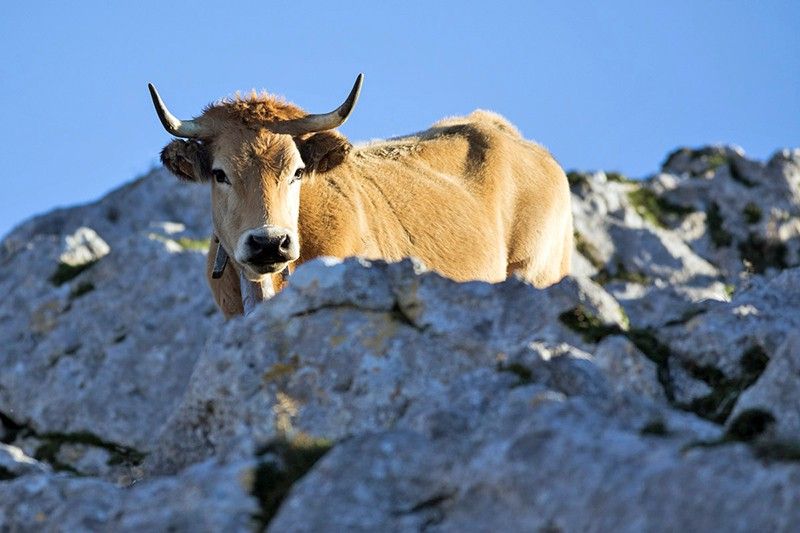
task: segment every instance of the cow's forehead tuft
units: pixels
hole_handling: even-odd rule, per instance
[[[201,118],[204,122],[209,124],[217,131],[229,127],[239,127],[243,125],[249,128],[259,128],[270,123],[280,122],[304,117],[308,114],[297,106],[277,96],[265,94],[253,94],[247,97],[238,97],[221,101],[206,108]]]

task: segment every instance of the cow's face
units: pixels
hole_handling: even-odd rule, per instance
[[[343,162],[351,146],[347,139],[336,131],[328,131],[302,136],[274,133],[266,129],[228,128],[206,140],[174,140],[162,150],[161,158],[166,167],[180,178],[189,181],[210,183],[212,202],[212,218],[215,232],[224,248],[243,269],[245,276],[254,282],[272,273],[279,272],[299,257],[300,247],[298,228],[301,182],[317,172],[326,172]]]
[[[215,232],[224,248],[251,281],[259,281],[269,274],[279,272],[300,256],[298,228],[301,182],[307,174],[327,171],[341,163],[351,147],[346,138],[331,129],[344,121],[356,100],[361,81],[360,75],[350,95],[339,109],[327,115],[306,115],[295,108],[282,111],[301,114],[300,118],[280,121],[261,119],[257,112],[264,110],[257,102],[237,102],[210,108],[198,120],[181,122],[171,116],[152,87],[151,92],[162,122],[172,134],[192,139],[187,141],[175,140],[164,148],[161,158],[166,167],[179,177],[186,180],[209,182],[212,190],[212,215]]]
[[[298,222],[300,205],[300,187],[306,166],[292,137],[287,134],[275,134],[263,129],[257,132],[248,131],[243,134],[221,136],[210,143],[210,177],[212,192],[212,213],[215,230],[223,246],[243,268],[248,279],[257,280],[265,275],[281,271],[299,256]]]

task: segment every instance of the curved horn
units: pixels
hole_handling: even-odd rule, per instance
[[[323,114],[311,114],[302,118],[282,122],[278,126],[279,129],[288,133],[296,135],[319,132],[336,128],[345,122],[353,110],[358,99],[363,81],[364,76],[360,73],[357,77],[353,86],[346,100],[336,110]]]
[[[160,120],[165,129],[171,134],[177,137],[190,138],[195,138],[200,136],[202,131],[199,124],[193,120],[188,120],[182,121],[170,113],[153,84],[148,83],[148,87],[157,113]]]

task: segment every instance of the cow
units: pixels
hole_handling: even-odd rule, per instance
[[[510,122],[494,112],[477,110],[466,116],[443,119],[424,131],[400,137],[353,146],[337,129],[350,116],[360,93],[363,75],[359,75],[345,102],[329,113],[310,114],[293,104],[266,93],[232,97],[210,105],[197,118],[182,121],[172,115],[151,83],[148,88],[162,126],[176,138],[160,152],[164,166],[181,180],[211,183],[213,232],[208,257],[207,276],[214,299],[226,318],[242,314],[253,300],[263,299],[281,289],[289,272],[297,265],[319,256],[358,257],[394,261],[412,255],[440,274],[458,281],[479,280],[498,282],[515,273],[539,288],[555,283],[570,272],[573,233],[569,186],[563,170],[545,148],[524,138]]]

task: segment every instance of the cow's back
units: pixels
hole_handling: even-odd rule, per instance
[[[309,219],[309,225],[321,228],[332,224],[342,230],[339,239],[327,244],[332,255],[356,255],[393,260],[410,255],[419,257],[430,267],[458,280],[478,279],[497,281],[504,279],[510,271],[517,271],[538,285],[546,285],[562,278],[565,234],[572,238],[569,192],[563,171],[542,147],[523,139],[515,127],[501,116],[487,111],[477,111],[465,117],[448,118],[420,133],[354,148],[346,163],[308,189],[301,202],[301,210]],[[326,244],[319,241],[320,235],[308,235],[324,255]],[[336,221],[331,220],[330,209],[346,212]],[[338,190],[336,194],[318,189],[331,186]],[[324,206],[317,201],[323,194],[328,198]]]

